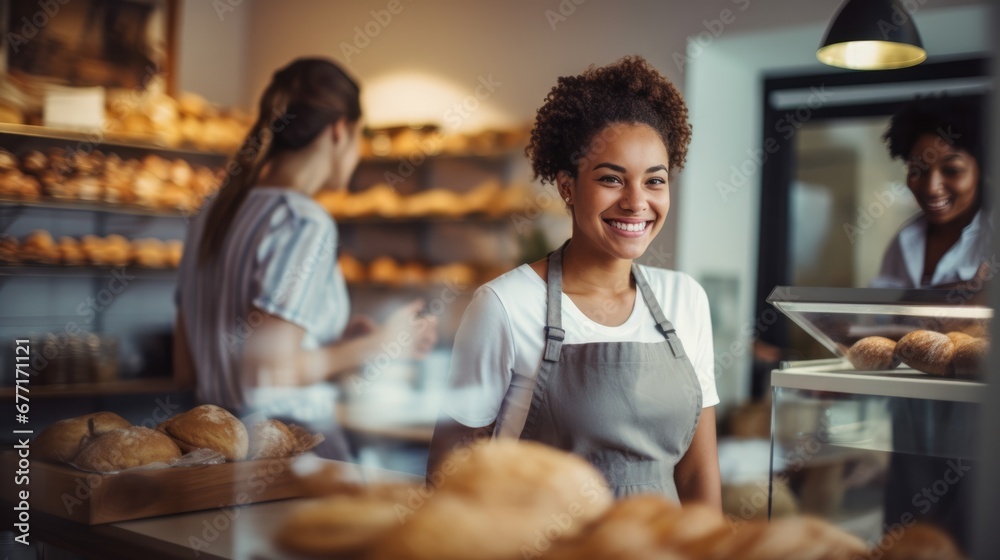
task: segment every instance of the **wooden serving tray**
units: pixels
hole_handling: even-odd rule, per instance
[[[30,482],[28,486],[14,486],[14,476],[4,476],[0,482],[0,498],[17,504],[18,491],[28,489],[31,509],[86,524],[98,524],[298,497],[303,495],[303,489],[291,470],[292,457],[139,471],[114,474],[100,474],[81,471],[71,467],[34,460],[30,466]],[[12,452],[0,453],[0,469],[6,474],[17,470],[17,454]]]

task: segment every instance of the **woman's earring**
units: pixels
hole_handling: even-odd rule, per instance
[[[569,203],[570,201],[570,197],[565,197],[565,202]]]

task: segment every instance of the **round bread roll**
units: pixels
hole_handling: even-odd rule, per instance
[[[540,530],[545,532],[554,522],[553,515],[569,518],[570,522],[557,526],[560,537],[571,538],[604,513],[612,503],[612,496],[599,472],[582,458],[530,441],[501,440],[457,450],[443,460],[439,469],[428,476],[437,492],[423,504],[408,504],[396,512],[404,523],[379,543],[372,554],[371,559],[423,559],[450,560],[467,559],[471,550],[476,551],[475,557],[484,560],[518,558]]]
[[[267,419],[255,423],[249,430],[249,446],[247,459],[266,459],[287,457],[293,455],[297,447],[298,440],[285,424],[275,419]]]
[[[963,332],[955,331],[947,332],[946,336],[957,346],[961,344],[976,339],[976,338],[970,335]]]
[[[0,171],[4,171],[6,172],[19,170],[19,162],[16,156],[12,153],[5,149],[0,149]]]
[[[77,455],[71,463],[81,469],[99,472],[114,472],[158,462],[169,462],[180,458],[182,454],[177,444],[170,438],[155,430],[140,426],[115,429],[98,435],[86,437]]]
[[[49,169],[48,157],[43,153],[37,150],[32,150],[26,154],[22,160],[21,164],[24,171],[30,173],[39,174]]]
[[[989,341],[985,339],[981,339],[969,337],[969,339],[956,343],[952,357],[952,369],[955,376],[964,379],[976,379],[982,377],[982,365],[989,351]]]
[[[825,521],[805,516],[794,516],[768,522],[752,522],[738,528],[734,534],[728,527],[724,533],[707,537],[696,545],[687,549],[692,558],[759,560],[791,559],[800,560],[832,560],[866,558],[867,549],[863,541]]]
[[[157,429],[165,433],[175,440],[182,450],[186,452],[201,448],[211,449],[219,452],[229,461],[239,461],[246,458],[249,444],[249,438],[246,428],[242,422],[226,410],[214,405],[206,404],[174,416],[160,424]]]
[[[345,253],[339,257],[338,262],[342,274],[346,282],[351,283],[358,283],[366,281],[366,273],[365,266],[353,256]]]
[[[896,342],[884,337],[873,336],[861,339],[854,343],[847,353],[847,358],[856,369],[874,371],[895,369],[901,361],[895,354]]]
[[[93,421],[93,435],[99,435],[111,430],[132,427],[129,422],[115,413],[108,412],[95,413],[58,421],[54,423],[41,432],[34,440],[32,446],[32,453],[34,457],[51,462],[68,462],[76,456],[80,449],[81,440],[86,436],[91,435],[90,421]]]
[[[943,376],[951,375],[950,368],[954,345],[948,336],[937,332],[925,330],[915,330],[904,336],[897,342],[896,349],[897,357],[907,365],[919,371],[934,375]]]
[[[289,515],[275,537],[277,544],[288,551],[304,555],[343,558],[357,558],[400,523],[396,511],[396,502],[375,497],[355,496],[330,496],[302,505]]]
[[[386,256],[375,258],[369,265],[368,270],[368,275],[369,281],[377,284],[398,285],[400,280],[399,273],[399,267],[393,258]]]

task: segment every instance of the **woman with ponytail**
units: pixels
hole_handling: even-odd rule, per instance
[[[338,237],[336,225],[325,209],[312,197],[322,189],[344,190],[359,161],[361,113],[358,85],[333,62],[322,59],[298,59],[276,72],[260,100],[258,119],[226,168],[226,175],[218,194],[207,202],[190,225],[180,272],[174,355],[177,379],[196,388],[197,401],[222,406],[241,416],[281,417],[326,435],[320,454],[341,460],[351,456],[334,420],[335,389],[328,382],[358,368],[388,347],[399,348],[403,358],[420,358],[435,344],[434,319],[417,316],[422,302],[414,302],[397,311],[381,326],[365,318],[350,319],[349,299],[336,256]]]

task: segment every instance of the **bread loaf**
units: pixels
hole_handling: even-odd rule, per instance
[[[954,349],[954,345],[948,336],[937,332],[925,330],[917,330],[909,333],[901,338],[896,344],[896,356],[907,365],[919,371],[938,376],[948,376],[951,372],[951,360]]]
[[[221,407],[205,404],[174,416],[160,424],[157,429],[171,437],[184,452],[202,448],[218,451],[229,461],[239,461],[245,459],[248,451],[249,441],[247,430],[240,420]]]
[[[111,412],[98,412],[95,413],[58,421],[43,430],[34,440],[32,447],[32,455],[45,461],[56,462],[67,462],[73,459],[79,452],[82,438],[91,434],[90,424],[93,420],[93,435],[99,435],[114,429],[127,428],[131,426],[129,422],[118,415]]]
[[[428,475],[431,482],[443,478],[440,483],[435,483],[436,493],[417,509],[406,509],[402,513],[405,523],[379,543],[370,558],[401,560],[408,559],[465,560],[474,549],[476,558],[497,560],[520,557],[525,546],[529,547],[537,532],[546,530],[553,522],[552,515],[562,515],[572,521],[558,528],[559,537],[572,537],[604,513],[612,503],[612,497],[601,475],[583,459],[534,442],[500,440],[471,449],[460,449],[443,460],[439,470]]]
[[[956,344],[952,358],[952,369],[955,376],[959,378],[968,379],[975,379],[982,376],[982,365],[989,351],[989,344],[988,340],[969,337],[969,339]]]
[[[289,551],[304,555],[343,558],[356,558],[392,529],[398,526],[400,521],[395,510],[396,502],[375,497],[343,496],[329,496],[304,505],[292,512],[275,536],[276,544]]]
[[[249,428],[249,442],[248,459],[266,459],[287,457],[293,455],[298,443],[295,436],[283,422],[272,419],[258,421]]]
[[[82,469],[100,472],[113,472],[146,465],[157,462],[169,463],[180,458],[182,454],[176,443],[164,434],[143,426],[133,426],[108,431],[98,435],[86,437],[77,456],[72,460],[72,464]]]
[[[896,343],[888,338],[873,336],[861,339],[854,343],[847,353],[847,358],[857,370],[873,371],[894,369],[901,362],[895,353]]]

